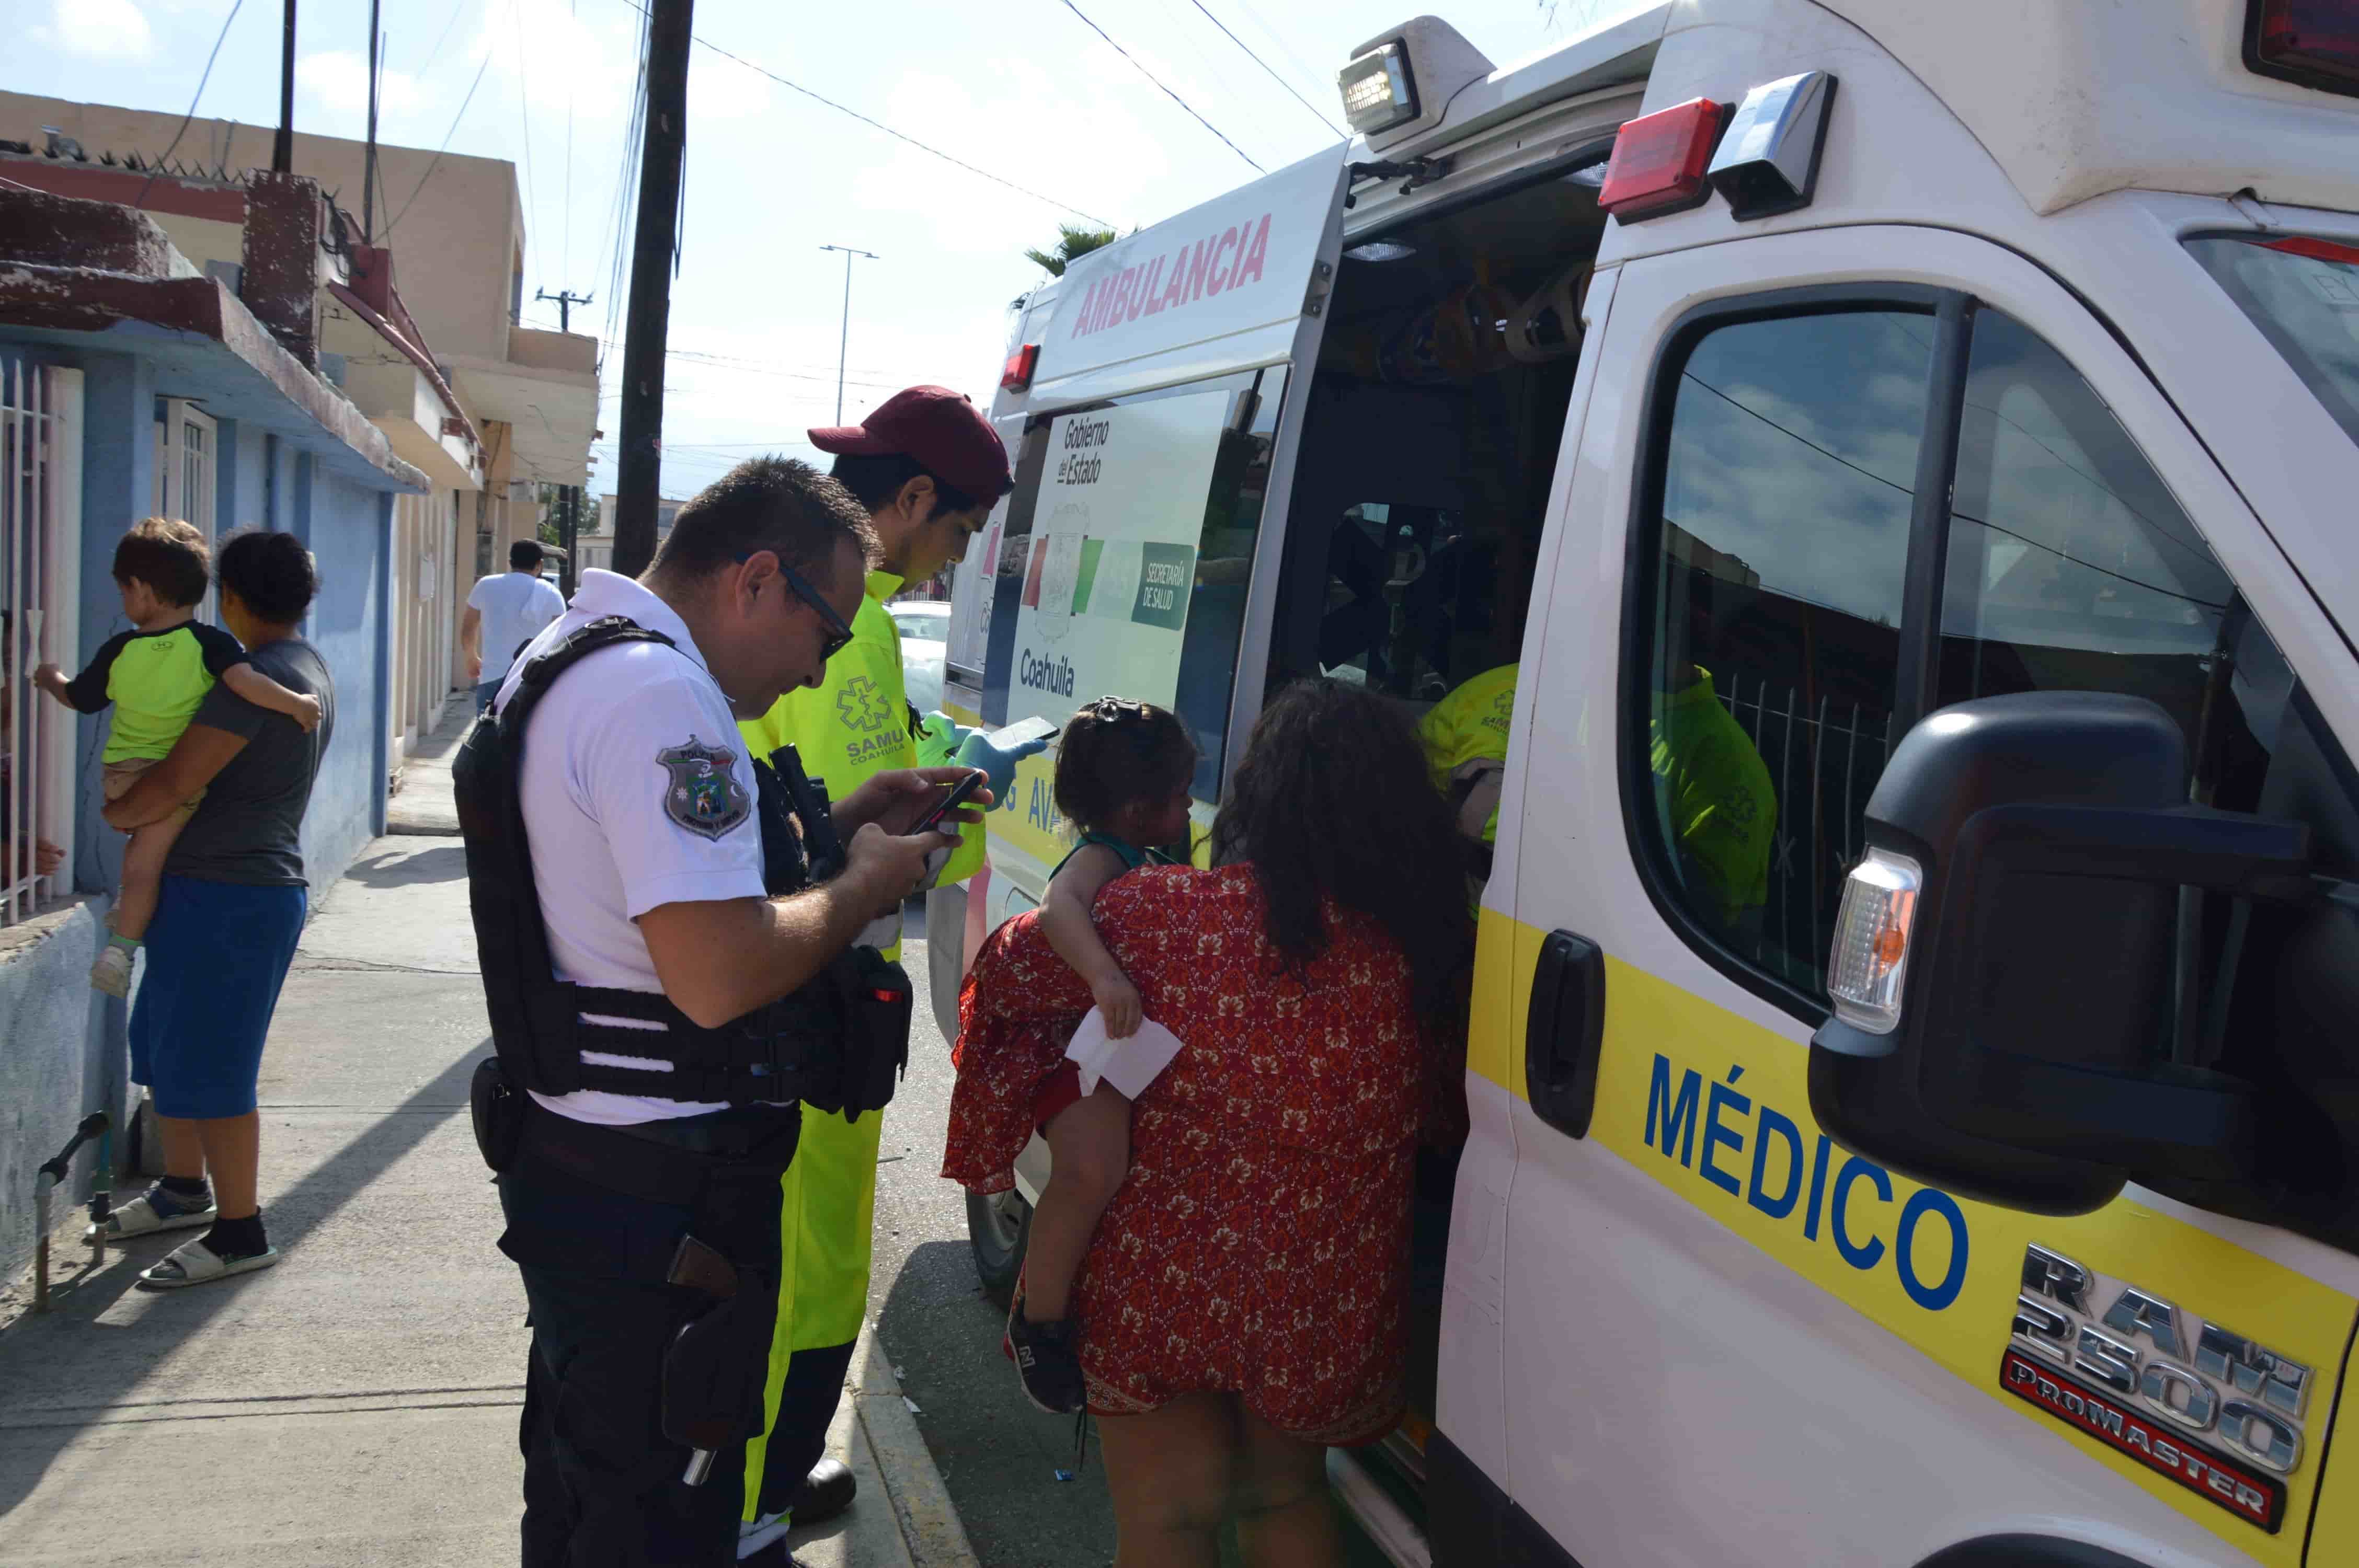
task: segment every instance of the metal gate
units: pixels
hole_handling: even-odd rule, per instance
[[[30,674],[41,663],[53,661],[71,671],[78,663],[81,373],[0,360],[0,926],[12,925],[71,887],[77,715],[31,686]]]

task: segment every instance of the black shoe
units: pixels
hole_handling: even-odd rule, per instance
[[[790,1496],[787,1507],[797,1528],[829,1520],[845,1511],[856,1498],[857,1478],[846,1464],[830,1457],[822,1457],[816,1463],[799,1487]]]
[[[1072,1414],[1084,1409],[1087,1390],[1074,1345],[1075,1326],[1070,1318],[1035,1322],[1025,1319],[1020,1300],[1009,1318],[1006,1336],[1009,1353],[1016,1365],[1025,1396],[1037,1408],[1049,1414]]]

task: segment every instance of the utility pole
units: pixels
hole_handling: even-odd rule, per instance
[[[592,302],[594,296],[573,296],[568,291],[561,291],[559,295],[549,296],[543,287],[536,292],[536,301],[558,302],[560,307],[560,330],[570,333],[570,305],[575,303],[587,304]]]
[[[292,129],[297,41],[297,0],[284,0],[280,118],[274,148],[273,170],[279,173],[292,173]]]
[[[830,244],[820,247],[824,252],[842,252],[845,257],[845,279],[842,333],[840,338],[839,381],[836,412],[836,424],[842,425],[842,414],[845,357],[848,347],[848,319],[853,262],[856,258],[879,259],[875,254],[838,245]]]
[[[614,570],[635,578],[651,563],[656,545],[656,518],[659,490],[664,376],[668,345],[669,287],[677,256],[675,246],[685,145],[685,106],[693,0],[649,0],[645,126],[624,360],[614,535]]]
[[[364,165],[364,200],[363,230],[364,243],[374,245],[374,192],[376,166],[376,145],[379,100],[379,64],[383,39],[379,28],[380,0],[371,0],[367,130]]]
[[[561,596],[570,603],[579,583],[579,568],[576,560],[582,492],[580,486],[564,486],[559,492],[559,505],[560,543],[565,554],[560,571]]]

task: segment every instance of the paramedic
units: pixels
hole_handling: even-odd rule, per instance
[[[832,472],[864,507],[883,550],[853,619],[853,641],[832,656],[815,689],[790,691],[741,730],[758,755],[792,743],[809,773],[841,799],[880,771],[957,761],[988,772],[995,795],[1005,791],[1018,756],[1040,750],[1040,741],[1002,754],[983,736],[935,714],[921,719],[906,701],[898,633],[883,605],[904,583],[924,581],[959,557],[1012,481],[1005,447],[986,418],[960,393],[921,384],[891,396],[859,426],[810,429],[811,444],[835,456]],[[799,1152],[783,1178],[781,1292],[768,1371],[766,1436],[747,1446],[741,1553],[761,1551],[791,1523],[810,1524],[847,1508],[856,1487],[850,1469],[822,1454],[866,1303],[881,1112],[852,1119],[805,1108]],[[975,826],[933,876],[945,884],[971,875],[983,858],[983,829]],[[858,939],[897,959],[901,914],[897,906]]]

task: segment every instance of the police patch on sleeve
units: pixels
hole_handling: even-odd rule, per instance
[[[726,749],[702,745],[693,734],[686,743],[659,751],[655,761],[667,771],[663,799],[666,814],[684,829],[714,841],[746,823],[752,813],[752,797],[734,775],[734,752]]]

